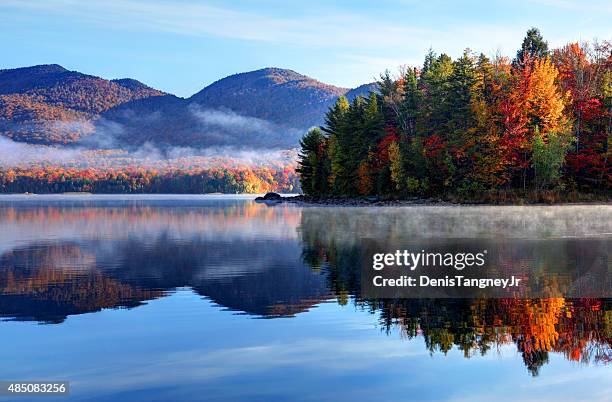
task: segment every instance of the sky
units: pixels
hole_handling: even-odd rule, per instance
[[[574,41],[612,39],[612,2],[608,0],[518,0],[428,1],[418,0],[338,1],[310,0],[306,2],[261,0],[207,1],[185,0],[0,0],[0,69],[42,64],[57,63],[69,69],[106,78],[134,78],[156,88],[184,97],[192,95],[207,85],[228,75],[268,67],[288,68],[330,84],[346,87],[354,87],[372,81],[386,69],[394,71],[401,65],[420,65],[428,48],[457,58],[466,47],[478,52],[514,56],[528,28],[537,26],[552,48]]]

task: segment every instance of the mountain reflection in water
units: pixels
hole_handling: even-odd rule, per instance
[[[568,299],[561,297],[534,299],[364,299],[360,293],[360,272],[365,244],[378,243],[420,247],[461,242],[496,248],[505,265],[534,271],[545,265],[585,269],[600,263],[610,268],[608,253],[612,244],[611,206],[596,206],[508,208],[482,207],[448,208],[437,207],[391,208],[303,208],[285,205],[270,207],[244,200],[188,198],[179,200],[98,198],[81,200],[24,201],[11,199],[0,202],[0,313],[3,319],[61,324],[68,316],[121,307],[134,308],[186,286],[226,310],[259,318],[293,317],[307,312],[322,302],[334,302],[370,311],[383,330],[399,329],[404,338],[422,337],[429,353],[446,352],[455,347],[468,357],[513,343],[529,371],[535,375],[553,352],[583,363],[609,363],[612,358],[612,315],[610,298]]]

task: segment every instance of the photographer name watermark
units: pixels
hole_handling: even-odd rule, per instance
[[[415,277],[405,275],[398,278],[388,278],[378,275],[373,278],[373,285],[377,287],[467,287],[475,287],[480,289],[484,289],[488,287],[498,287],[505,288],[518,286],[523,279],[513,276],[506,278],[468,278],[457,275],[453,277],[446,276],[443,278],[432,278],[428,276],[422,275]]]
[[[494,298],[517,297],[595,297],[610,294],[610,280],[605,264],[596,263],[591,265],[585,270],[569,261],[562,265],[538,266],[536,270],[533,265],[537,260],[524,260],[512,258],[505,249],[476,249],[469,247],[463,251],[458,244],[451,248],[447,247],[443,250],[409,249],[399,249],[382,252],[370,249],[362,263],[361,287],[364,298],[470,298],[481,297]]]

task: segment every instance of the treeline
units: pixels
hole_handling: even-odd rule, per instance
[[[493,199],[503,194],[597,193],[609,197],[612,186],[611,152],[612,110],[612,43],[572,44],[551,51],[536,28],[529,30],[513,61],[499,55],[492,59],[466,51],[455,61],[445,54],[427,53],[422,68],[406,68],[395,78],[388,71],[380,76],[378,93],[371,93],[369,98],[358,97],[351,104],[343,97],[327,112],[324,126],[310,130],[302,139],[298,170],[305,194],[317,197],[386,195],[392,197],[431,196],[466,199]]]
[[[224,193],[264,193],[270,191],[284,192],[286,193],[299,191],[299,179],[292,168],[278,169],[259,167],[189,169],[191,170],[173,169],[163,170],[139,168],[101,169],[90,168],[86,169],[54,167],[43,167],[39,168],[10,168],[0,169],[0,193],[53,193],[76,192],[107,193],[166,193],[183,194]]]

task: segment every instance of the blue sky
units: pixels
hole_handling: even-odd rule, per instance
[[[331,84],[352,87],[371,81],[382,71],[406,64],[420,64],[428,48],[456,57],[466,47],[492,55],[498,52],[513,57],[528,27],[538,26],[552,47],[572,41],[612,38],[612,4],[609,0],[465,1],[452,2],[413,0],[344,1],[334,2],[313,0],[302,2],[260,0],[256,1],[132,0],[0,0],[0,69],[47,63],[58,63],[69,69],[109,78],[135,78],[157,88],[182,96],[189,96],[214,81],[230,74],[271,66],[289,68]]]

